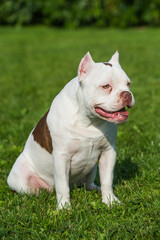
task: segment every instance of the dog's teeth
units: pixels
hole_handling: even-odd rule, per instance
[[[118,116],[121,116],[121,114],[118,114]]]

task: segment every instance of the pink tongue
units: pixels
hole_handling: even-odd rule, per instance
[[[113,118],[117,118],[119,116],[128,116],[129,114],[129,112],[127,111],[122,111],[124,110],[120,111],[111,113],[104,110],[100,108],[95,108],[96,112],[103,116]]]

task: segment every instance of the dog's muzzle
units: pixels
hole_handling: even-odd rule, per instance
[[[132,107],[132,94],[128,91],[124,91],[120,93],[120,97],[122,101],[122,105],[125,106],[130,107],[128,108]]]

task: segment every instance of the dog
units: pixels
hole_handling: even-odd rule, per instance
[[[135,102],[134,97],[130,89],[130,80],[126,74],[122,69],[119,62],[119,54],[117,50],[109,62],[95,63],[92,58],[89,52],[82,58],[78,68],[78,76],[71,80],[54,99],[48,112],[42,118],[30,134],[23,150],[14,164],[8,177],[7,182],[11,189],[17,192],[28,193],[39,193],[41,189],[46,189],[51,193],[55,187],[57,202],[57,208],[59,209],[70,206],[70,190],[74,184],[80,185],[85,184],[87,190],[95,190],[99,188],[94,184],[97,168],[97,160],[99,163],[99,171],[101,187],[102,201],[108,205],[119,201],[113,192],[112,184],[113,182],[113,173],[116,160],[116,146],[117,124],[122,123],[127,121],[129,113],[125,107],[132,108]]]

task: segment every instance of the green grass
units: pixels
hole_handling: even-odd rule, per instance
[[[160,112],[160,73],[159,69],[160,63],[160,29],[130,29],[126,30],[106,29],[99,29],[61,30],[41,27],[16,29],[10,28],[0,28],[0,239],[111,239],[160,239],[160,211],[159,196],[160,192],[159,175],[160,166],[159,162],[160,142],[160,126],[159,122]],[[7,176],[14,162],[21,151],[30,132],[40,118],[48,109],[53,99],[67,82],[76,76],[78,64],[83,55],[89,50],[95,61],[108,61],[112,54],[118,49],[120,53],[120,61],[122,66],[132,80],[132,88],[136,101],[136,105],[130,112],[130,118],[128,122],[119,126],[117,145],[118,158],[115,170],[114,187],[115,194],[123,204],[109,208],[101,202],[101,193],[87,192],[84,188],[80,189],[75,188],[71,193],[72,210],[56,211],[56,201],[55,192],[50,195],[44,191],[37,197],[12,193],[6,182]],[[98,176],[96,181],[99,185]]]

